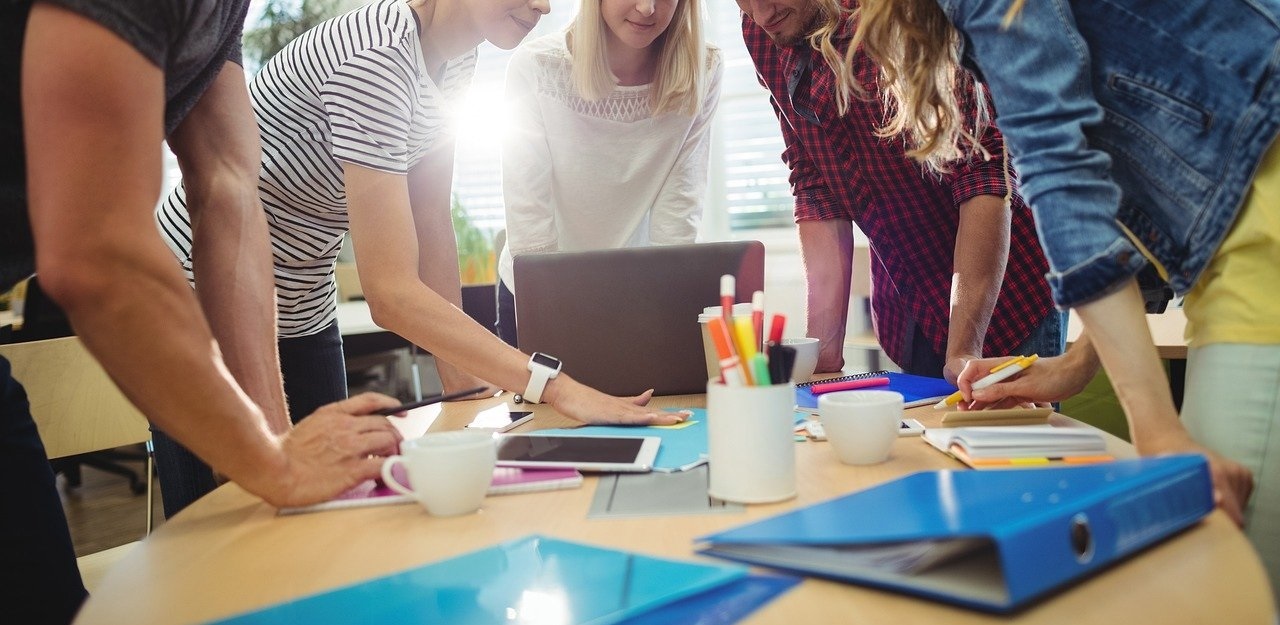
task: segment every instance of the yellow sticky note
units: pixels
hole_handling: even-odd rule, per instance
[[[687,420],[676,424],[668,425],[654,425],[648,426],[653,428],[670,429],[680,429],[685,428],[697,423],[697,421],[691,420]]]

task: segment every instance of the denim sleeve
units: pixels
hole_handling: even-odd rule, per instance
[[[1088,146],[1086,130],[1102,121],[1104,112],[1094,96],[1089,73],[1090,53],[1078,31],[1069,0],[1035,0],[1026,3],[1021,13],[1007,30],[1001,25],[1009,0],[938,0],[961,34],[968,56],[976,63],[987,82],[999,115],[998,120],[1019,176],[1021,194],[1032,208],[1050,268],[1048,276],[1055,304],[1066,309],[1109,293],[1144,266],[1145,258],[1125,235],[1116,218],[1122,192],[1110,175],[1111,159],[1106,153]]]

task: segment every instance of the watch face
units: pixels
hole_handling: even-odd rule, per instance
[[[559,369],[561,366],[561,361],[555,357],[539,352],[534,352],[531,357],[532,362],[539,365],[552,369]]]

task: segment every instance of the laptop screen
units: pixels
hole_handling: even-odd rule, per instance
[[[707,375],[698,316],[705,307],[719,305],[720,276],[732,273],[736,278],[736,301],[747,302],[754,291],[763,290],[764,248],[758,240],[524,255],[513,258],[518,346],[524,352],[542,351],[561,359],[564,371],[580,382],[612,395],[635,395],[653,387],[658,395],[705,393]]]

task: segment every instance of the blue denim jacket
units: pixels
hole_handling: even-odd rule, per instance
[[[1146,263],[1138,243],[1156,259],[1175,292],[1186,293],[1212,257],[1235,218],[1255,169],[1280,128],[1280,86],[1274,76],[1280,57],[1280,0],[1030,0],[1008,30],[1000,26],[1011,0],[937,0],[961,34],[964,60],[988,85],[1021,182],[1022,194],[1034,211],[1039,236],[1050,264],[1049,279],[1057,305],[1064,308],[1084,303],[1110,292]]]

